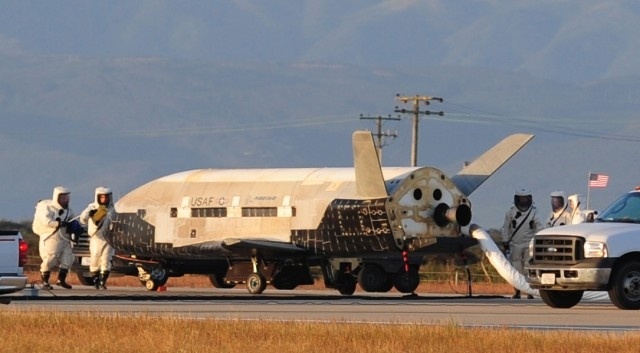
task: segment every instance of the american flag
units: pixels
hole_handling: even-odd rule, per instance
[[[592,173],[590,173],[589,178],[589,182],[588,186],[591,188],[606,188],[608,183],[608,179],[609,179],[608,175]]]

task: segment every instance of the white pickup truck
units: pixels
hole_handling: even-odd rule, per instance
[[[28,245],[24,240],[20,232],[16,230],[0,230],[0,295],[7,294],[19,291],[25,288],[27,280],[23,272],[23,268],[27,261],[27,255]]]
[[[582,298],[584,291],[607,291],[610,299],[614,305],[621,309],[635,310],[640,309],[640,187],[622,196],[607,208],[591,223],[587,223],[549,228],[538,232],[530,243],[529,252],[530,261],[525,266],[526,278],[531,287],[540,291],[541,298],[548,306],[556,308],[569,308],[578,304]]]

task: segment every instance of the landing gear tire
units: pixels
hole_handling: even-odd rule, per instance
[[[387,281],[388,276],[381,267],[375,264],[365,264],[358,274],[358,281],[362,289],[367,292],[381,292],[384,288]]]
[[[540,296],[544,303],[553,308],[570,308],[578,304],[582,298],[583,294],[583,290],[567,291],[561,291],[543,290],[539,290]]]
[[[260,294],[265,290],[267,285],[266,280],[261,274],[257,273],[252,273],[248,276],[246,285],[248,290],[250,294]]]
[[[396,290],[401,293],[412,293],[416,290],[419,285],[420,281],[418,270],[414,268],[410,268],[408,272],[403,268],[393,276],[393,284]]]
[[[357,282],[355,278],[350,274],[345,273],[341,273],[338,277],[338,279],[336,284],[336,288],[340,294],[345,295],[352,295],[355,291]]]
[[[614,305],[620,309],[631,310],[636,310],[640,309],[640,262],[633,261],[624,263],[616,269],[613,277],[611,287],[608,292],[610,299]]]
[[[210,274],[208,277],[213,287],[221,289],[228,289],[233,288],[237,285],[234,283],[225,283],[224,281],[224,277],[226,276],[219,274]]]

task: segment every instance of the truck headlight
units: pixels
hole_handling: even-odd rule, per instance
[[[529,259],[532,259],[534,255],[535,241],[535,240],[536,239],[532,238],[529,243],[528,250],[528,255]]]
[[[605,243],[599,242],[586,242],[584,245],[584,254],[585,258],[599,258],[608,257],[608,251]]]

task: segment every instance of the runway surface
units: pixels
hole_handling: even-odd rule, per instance
[[[249,295],[245,289],[209,289],[171,288],[163,292],[148,292],[142,288],[121,287],[100,291],[86,287],[75,287],[71,290],[57,289],[50,291],[39,291],[35,296],[29,290],[1,297],[12,301],[7,305],[0,305],[0,311],[47,311],[81,313],[101,313],[122,316],[130,315],[167,316],[188,319],[212,318],[217,319],[335,322],[413,324],[435,325],[440,324],[474,327],[503,327],[527,329],[557,329],[605,331],[621,332],[626,331],[640,331],[640,311],[619,310],[607,300],[585,300],[572,309],[553,309],[548,307],[539,299],[524,299],[516,300],[501,296],[426,295],[406,296],[396,293],[371,293],[342,296],[336,292],[303,290],[281,291],[268,289],[261,295]]]

